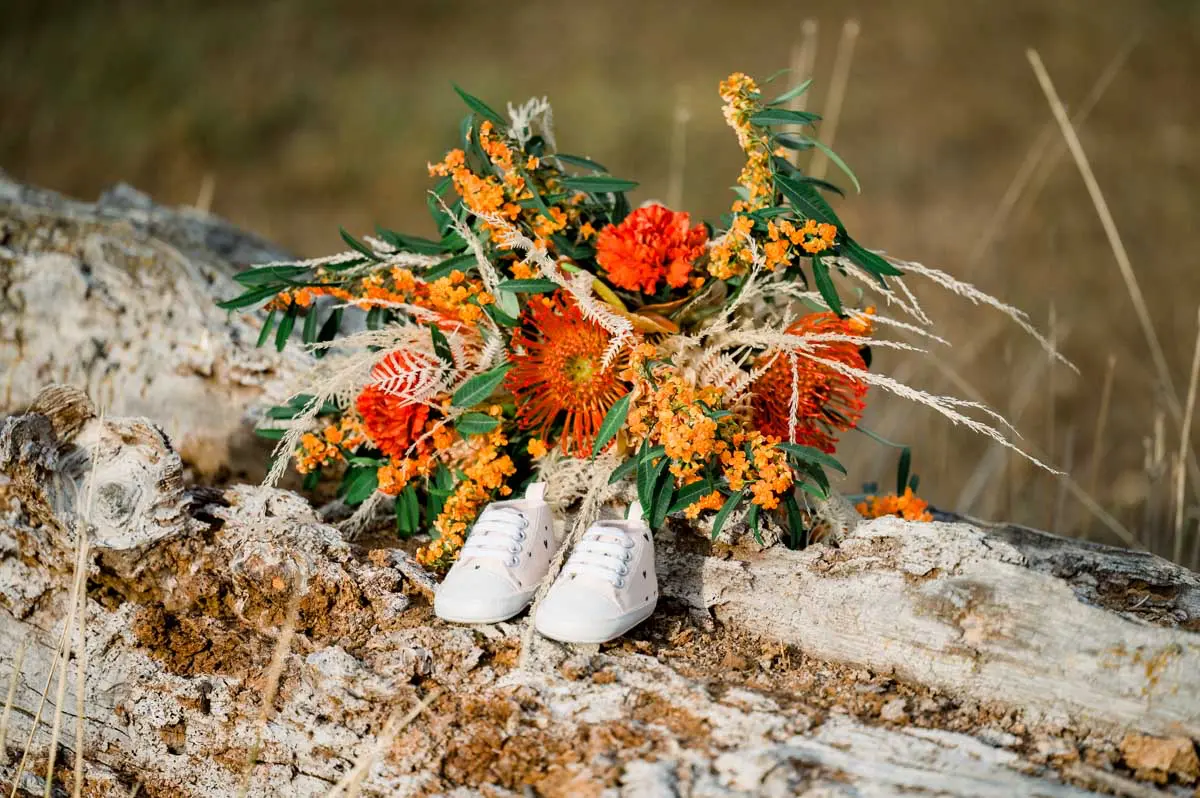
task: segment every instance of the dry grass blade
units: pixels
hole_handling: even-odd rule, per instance
[[[442,687],[436,687],[415,707],[401,719],[394,711],[389,718],[375,743],[357,759],[351,771],[338,782],[327,795],[327,798],[334,798],[344,794],[352,798],[358,794],[362,784],[377,758],[389,748],[395,737],[435,701],[442,695]]]
[[[1181,431],[1175,489],[1175,508],[1173,552],[1173,561],[1182,565],[1183,551],[1183,533],[1185,509],[1185,460],[1189,445],[1196,398],[1198,377],[1200,377],[1200,310],[1198,310],[1197,321],[1197,334],[1191,366],[1185,413]]]
[[[1103,195],[1082,145],[1039,55],[1035,50],[1029,49],[1027,56],[1083,179],[1109,242],[1147,343],[1158,378],[1165,390],[1168,407],[1176,423],[1182,425],[1183,413],[1163,350],[1155,329],[1151,315],[1125,247],[1121,239],[1109,207]],[[1194,484],[1200,486],[1200,468],[1189,444],[1188,449],[1189,468]]]
[[[243,772],[242,783],[238,794],[240,798],[245,798],[249,791],[254,768],[261,749],[263,734],[273,708],[284,666],[291,647],[299,612],[300,590],[296,590],[289,604],[285,621],[278,638],[266,674],[266,688],[256,725],[254,740],[247,755],[247,759]]]
[[[1042,129],[1013,178],[984,230],[967,259],[963,274],[970,277],[1007,223],[1018,202],[1025,196],[1026,204],[1033,204],[1045,180],[1034,180],[1035,174],[1048,175],[1066,150],[1062,143],[1052,148],[1055,141],[1055,122],[1048,122]],[[1131,37],[1100,75],[1072,120],[1075,128],[1081,127],[1124,65],[1141,35]],[[1039,173],[1038,167],[1045,164]]]
[[[195,205],[194,207],[202,213],[207,214],[210,212],[215,191],[215,176],[211,173],[206,173],[203,177]]]
[[[1087,490],[1089,494],[1095,495],[1096,491],[1103,442],[1110,410],[1117,358],[1110,354],[1108,359],[1099,408],[1093,438]],[[1085,540],[1088,536],[1088,530],[1086,526],[1082,529],[1082,536]]]
[[[74,798],[81,798],[84,784],[84,748],[85,740],[86,700],[85,694],[88,659],[86,630],[87,626],[87,593],[86,588],[79,593],[78,620],[79,642],[76,654],[77,669],[76,678],[76,724],[75,747],[74,783],[73,794]]]
[[[5,705],[3,713],[0,717],[0,757],[7,759],[6,753],[7,749],[7,735],[12,711],[23,665],[23,661],[29,640],[22,640],[14,658],[12,671],[10,676]]]
[[[829,92],[826,102],[825,115],[820,128],[820,140],[831,150],[834,146],[840,116],[846,93],[856,43],[861,27],[858,21],[852,19],[845,22],[836,52]],[[821,152],[816,152],[810,165],[810,174],[819,179],[825,179],[830,159]]]
[[[792,49],[790,67],[794,86],[807,79],[812,75],[816,57],[818,40],[818,21],[811,18],[803,22],[801,28],[801,41]],[[807,109],[807,91],[790,99],[789,106],[790,110],[801,111]],[[800,150],[789,150],[788,160],[794,165],[799,165]],[[793,127],[789,128],[792,132],[799,132],[800,128]]]

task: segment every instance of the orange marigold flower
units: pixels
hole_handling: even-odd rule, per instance
[[[530,301],[523,314],[521,326],[513,337],[513,365],[506,378],[506,385],[516,398],[518,425],[524,429],[539,429],[539,437],[546,438],[551,427],[562,420],[561,444],[563,451],[583,456],[590,453],[595,435],[606,414],[627,389],[618,377],[625,364],[618,359],[606,367],[602,360],[609,344],[609,334],[595,322],[584,319],[577,306],[560,291],[542,301]]]
[[[424,432],[430,415],[430,408],[423,404],[413,403],[406,398],[385,390],[375,383],[370,383],[360,394],[356,402],[356,409],[362,417],[365,432],[380,451],[391,458],[405,458],[410,448]],[[372,379],[381,379],[386,375],[392,375],[437,367],[435,359],[426,353],[399,351],[389,355],[372,370]]]
[[[858,504],[856,508],[863,517],[870,519],[894,515],[910,521],[921,521],[928,522],[933,520],[933,516],[928,510],[928,503],[915,495],[910,487],[906,487],[903,495],[890,494],[882,496],[868,496],[864,502]]]
[[[663,279],[674,289],[687,286],[695,262],[703,252],[708,236],[704,225],[689,227],[690,219],[688,213],[674,212],[660,205],[651,205],[636,210],[617,225],[610,225],[600,232],[596,246],[596,260],[605,270],[610,281],[619,287],[648,294],[654,294]]]
[[[855,428],[862,414],[867,386],[865,381],[846,374],[813,358],[840,364],[852,370],[865,371],[866,365],[858,344],[846,341],[815,341],[808,352],[797,352],[794,359],[786,352],[763,356],[760,362],[771,356],[775,358],[766,372],[757,379],[752,387],[753,423],[761,432],[787,440],[792,416],[793,387],[798,394],[795,422],[795,442],[815,447],[827,453],[835,451],[837,433]],[[860,323],[842,319],[830,312],[805,315],[788,329],[792,335],[819,334],[861,335]]]

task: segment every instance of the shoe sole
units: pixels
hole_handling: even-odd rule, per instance
[[[532,599],[532,595],[519,607],[513,611],[497,615],[478,617],[456,615],[452,613],[444,613],[439,610],[435,599],[434,608],[435,616],[443,621],[461,624],[493,624],[508,620],[515,617],[528,609]]]
[[[584,645],[605,643],[619,638],[649,618],[656,608],[657,601],[621,617],[614,633],[607,635],[587,635],[563,633],[558,630],[546,631],[538,626],[535,618],[535,628],[538,633],[546,637],[563,643]]]

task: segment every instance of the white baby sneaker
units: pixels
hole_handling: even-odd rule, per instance
[[[493,623],[508,619],[522,611],[530,602],[539,584],[548,571],[550,562],[558,547],[554,534],[552,512],[544,500],[545,483],[531,483],[523,498],[491,503],[482,512],[473,526],[456,562],[436,592],[434,603],[435,614],[444,620],[461,623]]]
[[[585,644],[606,642],[622,635],[653,614],[658,597],[653,541],[639,502],[631,504],[627,520],[601,520],[591,526],[571,554],[563,569],[537,609],[534,627],[544,636],[564,642]]]

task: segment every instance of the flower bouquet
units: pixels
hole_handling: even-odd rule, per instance
[[[391,501],[399,534],[432,533],[417,559],[435,570],[451,565],[480,510],[535,479],[547,482],[555,502],[580,505],[581,528],[616,491],[635,492],[653,529],[675,514],[694,520],[716,539],[733,516],[760,541],[767,525],[790,546],[802,547],[825,522],[839,436],[859,426],[870,386],[913,399],[1008,446],[999,416],[975,403],[923,393],[870,369],[872,347],[917,348],[879,335],[885,329],[940,342],[903,278],[913,274],[1007,313],[1036,337],[1024,315],[935,269],[882,257],[853,239],[825,197],[840,187],[798,169],[789,153],[820,149],[857,190],[859,182],[837,155],[803,131],[821,117],[785,107],[808,83],[769,99],[751,78],[735,73],[719,86],[725,116],[746,158],[730,213],[709,224],[655,203],[632,208],[626,195],[637,183],[612,176],[596,161],[558,151],[549,103],[535,98],[502,114],[458,88],[470,112],[461,125],[461,144],[428,168],[434,182],[427,203],[439,237],[430,239],[382,229],[359,239],[342,230],[348,252],[312,260],[262,265],[236,276],[245,292],[221,305],[232,310],[263,305],[267,312],[259,342],[285,347],[298,325],[315,359],[308,386],[268,413],[259,433],[279,441],[269,480],[278,480],[291,459],[311,489],[322,479],[338,479],[340,499],[367,519]],[[913,495],[905,450],[895,496],[869,498],[862,512],[928,519],[924,503]],[[365,324],[352,325],[346,311],[365,311]]]

